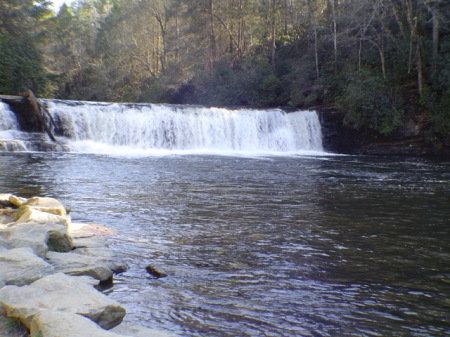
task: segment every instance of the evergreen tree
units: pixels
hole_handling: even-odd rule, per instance
[[[48,5],[45,1],[16,0],[5,0],[0,3],[0,92],[7,94],[16,94],[22,91],[29,89],[33,90],[36,94],[48,96],[52,94],[49,80],[46,72],[43,67],[43,58],[37,46],[38,42],[42,39],[42,26],[51,14]]]

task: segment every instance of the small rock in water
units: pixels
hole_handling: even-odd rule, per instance
[[[150,265],[149,265],[145,268],[148,273],[156,278],[161,278],[169,276],[165,273],[161,272],[157,270],[153,267]]]

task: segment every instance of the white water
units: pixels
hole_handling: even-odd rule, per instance
[[[25,143],[20,139],[22,135],[20,131],[19,125],[15,115],[11,110],[8,105],[0,101],[0,152],[3,151],[11,152],[26,151],[27,149]]]
[[[181,106],[157,104],[118,104],[83,102],[68,102],[47,100],[47,106],[54,119],[60,122],[63,127],[65,136],[71,139],[71,147],[77,152],[112,154],[158,154],[191,153],[240,154],[250,155],[269,154],[318,154],[323,153],[320,124],[316,111],[301,111],[287,113],[279,109],[266,110],[211,108],[195,106]]]
[[[19,126],[16,118],[14,113],[13,113],[9,107],[9,105],[0,101],[0,132],[6,131],[9,130],[19,130]]]
[[[323,154],[321,128],[317,113],[313,111],[299,111],[288,113],[280,109],[233,109],[157,104],[126,104],[44,100],[49,111],[58,125],[59,143],[74,152],[116,155],[147,155],[192,154],[198,153],[251,156],[256,155],[303,155],[307,154],[318,155]],[[0,140],[5,151],[26,151],[27,147],[36,149],[28,133],[21,132],[15,116],[7,104],[0,102]],[[47,142],[44,138],[36,138],[38,142]]]

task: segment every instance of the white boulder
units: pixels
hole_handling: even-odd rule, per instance
[[[27,206],[36,210],[61,216],[66,217],[67,213],[66,209],[62,203],[57,200],[53,198],[43,197],[35,197],[28,199],[22,206]]]
[[[17,207],[21,207],[28,199],[18,197],[14,195],[10,195],[9,199],[8,200],[13,206]]]
[[[124,307],[109,298],[95,289],[87,283],[85,278],[70,276],[60,273],[47,276],[27,286],[20,287],[16,286],[6,286],[0,289],[0,302],[5,307],[7,315],[20,318],[26,327],[29,328],[34,315],[40,311],[46,309],[82,315],[90,319],[98,324],[105,329],[110,329],[121,323],[126,312]]]
[[[16,223],[24,223],[28,222],[39,223],[55,223],[64,225],[68,228],[70,221],[70,217],[66,216],[57,215],[39,210],[32,207],[26,206],[19,210],[18,215],[18,219],[17,217]]]
[[[35,314],[31,322],[30,329],[31,336],[60,337],[79,337],[83,336],[90,337],[118,337],[123,336],[103,329],[86,317],[76,314],[58,311],[46,310],[42,310]]]
[[[95,223],[91,223],[71,222],[68,229],[70,235],[74,238],[86,238],[93,237],[106,236],[117,233],[115,230],[107,227],[103,224]]]
[[[11,194],[10,194],[0,193],[0,202],[9,201],[9,198],[13,195]]]
[[[18,286],[30,284],[41,278],[54,273],[54,268],[42,259],[36,256],[30,248],[23,247],[15,249],[0,251],[0,263],[1,277],[5,284]]]
[[[0,230],[0,235],[4,241],[5,246],[10,249],[24,247],[29,247],[33,250],[35,254],[42,258],[45,258],[48,251],[50,250],[62,252],[70,251],[73,246],[72,239],[67,234],[65,225],[54,223],[20,223]]]
[[[90,276],[101,281],[107,281],[113,276],[113,272],[99,257],[72,253],[47,252],[47,259],[52,266],[56,269],[56,271],[71,275],[83,275]]]
[[[73,253],[87,258],[91,257],[96,259],[100,262],[106,266],[115,273],[121,273],[126,271],[129,267],[127,263],[122,259],[117,256],[112,250],[105,247],[92,247],[94,248],[86,247],[81,248],[77,248],[72,251]]]

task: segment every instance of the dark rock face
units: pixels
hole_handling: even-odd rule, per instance
[[[334,109],[328,109],[324,108],[319,112],[319,116],[322,128],[323,145],[324,150],[335,153],[346,154],[383,155],[433,155],[437,154],[446,155],[445,149],[435,149],[431,144],[427,142],[423,134],[423,121],[416,121],[410,120],[406,122],[391,135],[387,136],[382,136],[368,130],[355,130],[345,125],[345,112]]]
[[[24,98],[19,100],[3,100],[9,105],[16,115],[19,125],[21,130],[27,132],[44,132],[44,128],[38,119],[36,115],[32,110],[30,105]]]
[[[347,154],[353,154],[358,153],[362,145],[362,137],[354,130],[344,126],[344,119],[345,113],[336,110],[328,109],[322,109],[319,113],[319,117],[322,129],[322,138],[324,150],[329,152]]]

